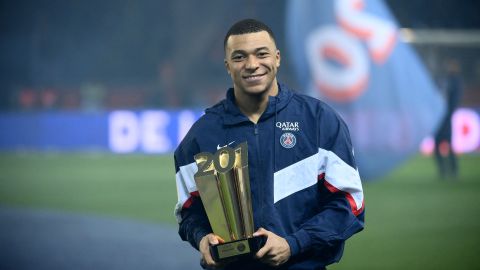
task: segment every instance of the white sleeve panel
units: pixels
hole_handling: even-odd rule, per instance
[[[274,173],[274,203],[297,192],[307,188],[317,183],[319,156],[315,154]]]
[[[361,209],[363,205],[363,190],[360,177],[358,171],[349,165],[334,153],[320,148],[319,151],[319,155],[322,157],[326,157],[325,178],[329,183],[337,189],[347,193],[351,195],[355,202],[357,209]]]
[[[177,221],[180,222],[181,218],[180,212],[184,204],[188,200],[191,195],[191,193],[197,191],[196,184],[194,178],[194,174],[197,172],[198,168],[195,162],[194,162],[187,165],[181,166],[176,174],[176,178],[177,194],[178,201],[175,207],[175,211],[174,212],[177,218]]]
[[[309,187],[317,183],[319,174],[325,173],[325,177],[328,182],[337,189],[350,194],[355,201],[356,209],[361,209],[363,205],[363,191],[361,182],[358,171],[346,163],[334,153],[320,148],[317,154],[308,157],[274,173],[274,203],[293,194]]]

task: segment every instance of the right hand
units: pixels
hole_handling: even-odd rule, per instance
[[[218,269],[223,267],[224,265],[223,263],[219,263],[214,261],[211,255],[210,250],[210,246],[218,244],[224,242],[221,238],[212,233],[211,233],[209,234],[208,234],[202,238],[199,244],[199,250],[202,256],[201,261],[200,263],[203,268],[210,269]]]

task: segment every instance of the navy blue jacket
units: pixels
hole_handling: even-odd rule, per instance
[[[212,231],[200,200],[193,176],[197,171],[194,155],[201,152],[215,153],[218,147],[228,145],[232,147],[246,141],[248,145],[248,157],[254,219],[256,229],[262,227],[286,239],[291,249],[291,258],[281,269],[320,269],[329,264],[339,261],[342,255],[345,240],[363,228],[364,215],[363,192],[360,178],[356,166],[348,128],[343,121],[328,105],[314,98],[292,92],[283,85],[279,85],[279,94],[275,97],[269,97],[268,106],[256,125],[251,121],[236,107],[233,89],[228,90],[226,99],[206,110],[206,112],[192,127],[175,152],[176,179],[178,199],[175,211],[179,225],[179,233],[182,239],[188,241],[197,249],[201,238]],[[227,269],[269,269],[259,262],[253,260],[229,265]]]

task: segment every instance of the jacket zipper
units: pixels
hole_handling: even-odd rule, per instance
[[[256,176],[258,189],[256,193],[258,194],[258,199],[260,209],[260,213],[258,222],[257,227],[261,227],[263,223],[264,213],[263,215],[264,210],[264,206],[263,197],[262,195],[264,191],[264,180],[263,182],[260,175],[261,169],[259,169],[263,167],[262,160],[260,156],[261,151],[260,150],[260,143],[259,134],[258,123],[254,123],[254,132],[256,143],[256,150],[257,160],[259,165],[257,168]]]

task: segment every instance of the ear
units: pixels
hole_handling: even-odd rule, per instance
[[[228,62],[225,58],[224,60],[224,64],[228,74],[231,74],[230,69],[230,67]]]
[[[275,57],[276,59],[276,67],[278,68],[280,67],[281,57],[281,56],[280,52],[277,48]]]

